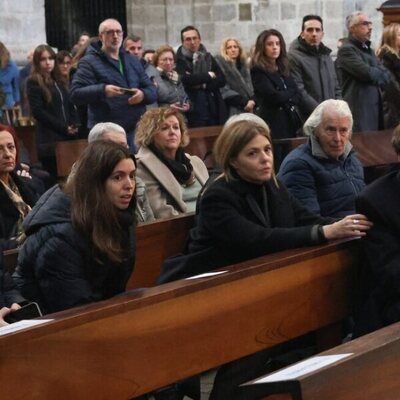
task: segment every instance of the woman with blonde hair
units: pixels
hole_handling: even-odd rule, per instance
[[[167,218],[183,213],[195,211],[197,195],[208,178],[208,171],[202,160],[196,156],[190,156],[184,152],[184,148],[189,142],[187,127],[183,115],[177,110],[170,107],[149,109],[141,118],[136,131],[136,143],[140,146],[137,156],[138,163],[137,174],[145,183],[151,207],[156,219]]]
[[[226,84],[221,90],[222,96],[226,103],[229,110],[229,116],[243,112],[253,112],[255,106],[253,86],[251,80],[250,72],[246,59],[246,55],[242,46],[238,39],[234,38],[228,38],[222,41],[220,55],[214,56],[224,74],[226,79]]]
[[[381,41],[381,45],[377,51],[377,55],[384,65],[391,73],[391,82],[384,87],[382,99],[383,99],[384,123],[384,127],[387,129],[393,128],[400,123],[400,24],[396,23],[392,23],[384,28]]]

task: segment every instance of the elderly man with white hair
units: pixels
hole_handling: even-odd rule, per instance
[[[311,211],[322,216],[327,216],[340,218],[355,213],[355,198],[365,185],[364,181],[363,168],[354,151],[350,142],[352,131],[353,121],[352,114],[347,103],[342,100],[335,100],[331,99],[323,102],[316,108],[304,124],[303,131],[310,137],[307,143],[299,146],[287,155],[281,165],[278,176],[280,180],[284,183],[292,195]]]

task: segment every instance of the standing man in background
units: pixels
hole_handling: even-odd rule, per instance
[[[187,115],[189,127],[198,127],[216,125],[222,125],[225,121],[227,117],[227,113],[225,105],[221,95],[220,90],[225,84],[225,78],[217,63],[201,42],[201,37],[198,29],[193,26],[187,26],[181,30],[181,38],[182,44],[177,51],[177,63],[176,70],[180,76],[186,92],[192,104],[191,108]]]
[[[317,106],[323,101],[329,99],[341,99],[341,89],[337,78],[333,61],[330,55],[332,50],[321,43],[324,36],[323,21],[321,17],[317,15],[307,15],[303,17],[302,26],[302,30],[298,38],[293,41],[288,52],[289,65],[291,74],[297,85],[303,97],[302,110],[304,118],[307,118]]]
[[[100,41],[89,46],[86,54],[80,61],[71,86],[71,100],[75,105],[88,104],[88,128],[92,128],[97,122],[113,122],[122,126],[127,134],[129,147],[134,148],[134,132],[137,122],[145,111],[145,105],[156,101],[157,95],[155,87],[146,74],[139,60],[127,54],[122,47],[123,30],[120,23],[114,19],[108,19],[99,24],[99,35]]]
[[[337,65],[341,79],[343,99],[348,102],[353,115],[354,122],[353,131],[358,132],[383,129],[383,112],[382,105],[381,88],[390,82],[391,74],[380,62],[371,48],[371,43],[372,23],[366,14],[360,12],[356,12],[346,17],[346,25],[349,32],[348,40],[339,48],[337,61]]]

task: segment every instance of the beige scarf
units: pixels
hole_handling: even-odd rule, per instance
[[[4,181],[0,180],[4,188],[6,193],[20,214],[16,227],[16,236],[18,241],[23,238],[24,232],[22,226],[23,219],[24,219],[31,209],[29,205],[24,202],[17,186],[10,176],[9,181],[9,186]]]

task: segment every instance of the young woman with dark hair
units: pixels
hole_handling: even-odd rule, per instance
[[[33,116],[37,122],[37,134],[36,138],[38,147],[38,156],[44,167],[55,179],[57,176],[57,172],[54,147],[55,142],[75,138],[77,131],[77,115],[75,107],[69,100],[69,95],[65,86],[56,80],[54,71],[56,54],[50,46],[46,45],[40,45],[34,50],[33,59],[32,70],[27,82],[27,95],[31,111]]]
[[[43,195],[24,223],[27,239],[20,252],[17,269],[14,277],[21,291],[27,299],[38,302],[44,312],[53,312],[96,301],[103,300],[123,292],[133,269],[135,253],[135,179],[136,161],[127,148],[111,141],[96,141],[90,144],[76,164],[75,173],[63,188],[56,186]]]
[[[251,74],[257,107],[256,113],[267,122],[271,129],[272,138],[276,139],[296,136],[297,130],[301,127],[302,123],[300,115],[296,108],[301,105],[301,95],[293,79],[289,74],[288,63],[285,41],[281,33],[273,28],[262,32],[258,37],[256,41],[255,48],[251,62]]]

